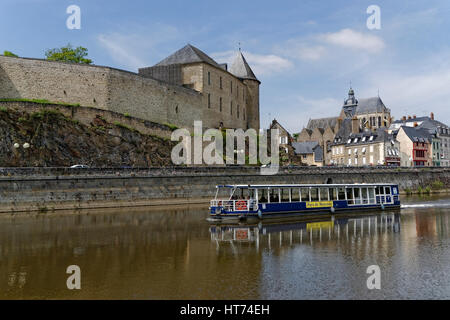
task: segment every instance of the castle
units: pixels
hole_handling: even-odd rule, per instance
[[[0,56],[0,99],[37,99],[60,103],[77,104],[120,113],[162,124],[171,124],[181,127],[192,127],[195,120],[203,120],[203,127],[212,128],[252,128],[258,131],[260,126],[259,105],[259,82],[240,50],[229,68],[226,64],[219,64],[199,49],[188,44],[154,66],[141,69],[136,73],[108,67],[58,62],[37,59]]]

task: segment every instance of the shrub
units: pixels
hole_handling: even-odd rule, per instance
[[[9,51],[7,51],[5,50],[3,54],[4,56],[13,57],[17,57],[19,56]]]
[[[124,116],[126,117],[130,117],[130,114],[129,113],[125,113]]]
[[[438,181],[434,181],[432,184],[432,189],[437,190],[439,190],[443,188],[444,187],[444,183],[442,181],[436,180]]]
[[[0,106],[0,112],[8,112],[8,109],[6,107]]]

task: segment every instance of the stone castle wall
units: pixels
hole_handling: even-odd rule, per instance
[[[207,108],[207,95],[189,88],[173,85],[157,80],[141,76],[135,73],[107,67],[56,62],[37,59],[20,58],[0,56],[0,98],[19,99],[43,99],[53,102],[76,104],[120,113],[162,124],[167,123],[174,124],[180,127],[192,127],[194,120],[203,120],[203,126],[217,128],[221,121],[228,127],[239,127],[246,128],[246,122],[243,118],[243,103],[239,103],[240,109],[240,118],[237,118],[237,102],[234,103],[233,115],[230,114],[230,101],[224,98],[222,112],[218,111],[219,107],[218,101],[211,101],[214,110]],[[192,70],[192,75],[204,79],[207,69],[197,67]],[[222,91],[230,90],[230,81],[224,77]],[[211,67],[212,79],[218,78],[215,74],[221,71]],[[239,82],[240,88],[238,93],[243,94],[243,83]],[[213,95],[218,99],[220,92]],[[222,71],[226,75],[232,77],[228,72]]]

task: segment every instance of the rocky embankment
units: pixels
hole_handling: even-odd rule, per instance
[[[174,142],[160,137],[143,134],[120,123],[110,123],[100,118],[95,118],[89,127],[54,110],[44,110],[32,113],[0,107],[0,167],[30,167],[69,166],[77,164],[82,164],[94,167],[112,167],[129,166],[136,167],[165,166],[172,165],[170,157]]]

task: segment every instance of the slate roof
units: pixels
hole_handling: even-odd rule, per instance
[[[166,66],[176,64],[185,64],[201,62],[207,63],[213,66],[223,69],[224,68],[206,54],[199,49],[189,44],[186,45],[186,46],[180,49],[154,66]]]
[[[337,118],[339,117],[330,117],[326,118],[310,119],[309,120],[306,128],[310,130],[314,130],[316,128],[321,128],[326,129],[327,127],[331,127],[333,130],[335,127],[337,122]]]
[[[432,120],[432,119],[428,117],[424,117],[422,118],[426,118],[418,127],[418,128],[422,128],[427,130],[432,134],[437,134],[435,133],[443,134],[437,131],[439,127],[447,129],[449,128],[448,126],[441,122],[436,120]]]
[[[319,146],[318,142],[312,141],[310,142],[294,142],[293,141],[292,146],[294,149],[294,153],[297,154],[311,154],[314,152],[313,149],[318,146]]]
[[[317,145],[317,146],[313,148],[314,154],[314,159],[316,162],[320,162],[323,161],[323,148],[319,145]]]
[[[236,76],[237,77],[243,79],[249,79],[259,81],[256,77],[246,60],[241,51],[239,51],[229,69],[229,72]]]
[[[340,143],[337,144],[341,144],[345,143],[345,140],[344,139],[348,137],[352,132],[352,119],[348,118],[344,119],[343,118],[342,124],[339,129],[335,136],[335,138],[341,139]]]
[[[391,123],[394,124],[405,123],[416,122],[420,122],[428,120],[431,120],[431,118],[427,116],[423,116],[425,117],[419,117],[403,120],[396,120]]]
[[[358,104],[356,110],[356,114],[372,113],[377,112],[387,112],[388,110],[382,101],[380,97],[371,97],[373,98],[359,99]]]
[[[409,137],[411,141],[416,142],[430,142],[432,141],[432,137],[427,129],[415,127],[403,126],[401,128],[404,130],[405,134]]]

